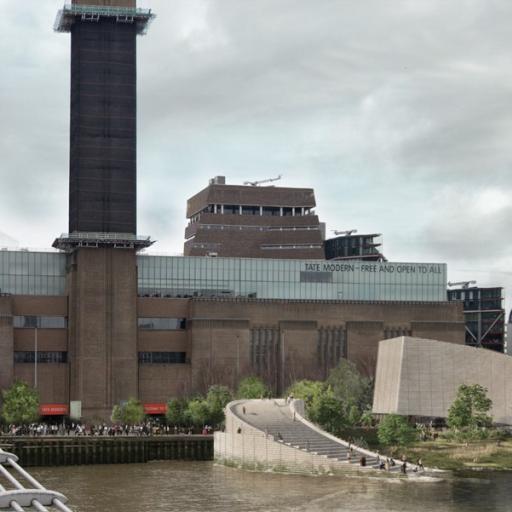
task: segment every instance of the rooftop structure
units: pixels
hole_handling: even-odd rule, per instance
[[[316,205],[314,191],[308,188],[295,188],[268,186],[240,185],[226,185],[224,177],[218,176],[210,181],[207,187],[187,201],[187,216],[189,223],[185,231],[185,239],[184,254],[191,256],[213,256],[284,259],[324,259],[323,244],[323,227],[313,209]]]
[[[460,301],[463,305],[466,328],[466,345],[487,348],[500,352],[504,352],[505,338],[505,311],[503,307],[503,287],[484,287],[470,286],[475,281],[470,281],[465,283],[452,283],[452,285],[461,284],[461,287],[447,290],[448,301]]]
[[[72,5],[64,5],[63,9],[59,10],[54,25],[54,30],[58,32],[71,32],[74,24],[78,21],[98,22],[101,20],[107,19],[118,23],[131,24],[135,25],[137,34],[142,35],[146,34],[150,23],[157,16],[149,9],[144,9],[136,8],[134,1],[117,2],[124,5],[117,6],[111,5],[93,5],[96,0],[88,0],[82,3],[75,1]],[[133,7],[128,6],[133,3]]]
[[[53,247],[65,251],[70,252],[79,248],[89,248],[112,247],[118,249],[130,249],[141,250],[150,247],[154,242],[148,237],[134,235],[127,233],[81,233],[73,232],[75,233],[63,234],[53,242]]]
[[[351,230],[344,236],[337,236],[333,238],[325,240],[324,244],[325,250],[325,257],[329,260],[348,260],[383,261],[387,261],[383,254],[380,252],[379,248],[382,244],[381,239],[381,234],[374,233],[372,234],[352,234]]]

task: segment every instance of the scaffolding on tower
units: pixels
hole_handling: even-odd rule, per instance
[[[140,36],[146,34],[150,24],[156,16],[150,9],[146,9],[125,7],[101,6],[66,4],[63,9],[59,10],[55,21],[54,28],[55,32],[70,32],[73,25],[76,21],[81,21],[98,22],[102,19],[113,19],[117,23],[135,23],[137,28],[137,32]]]

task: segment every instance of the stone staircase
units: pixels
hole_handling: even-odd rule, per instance
[[[231,411],[244,422],[271,437],[274,441],[281,442],[291,447],[345,463],[352,468],[360,470],[379,470],[380,461],[384,462],[385,458],[381,458],[377,453],[352,445],[345,441],[336,438],[307,421],[299,412],[302,402],[295,400],[288,404],[286,400],[272,399],[238,401],[231,407]],[[389,471],[395,473],[400,472],[400,461],[396,461],[396,465],[390,466]],[[408,471],[412,471],[416,466],[407,463]],[[361,460],[364,456],[365,466],[361,466]]]

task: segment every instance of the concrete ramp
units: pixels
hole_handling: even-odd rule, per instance
[[[294,399],[289,403],[283,399],[264,399],[262,400],[243,400],[232,402],[226,407],[226,430],[222,433],[215,433],[215,457],[218,461],[252,469],[264,469],[311,473],[334,473],[352,471],[366,472],[373,471],[389,474],[398,474],[400,470],[399,461],[387,471],[379,470],[381,459],[377,453],[350,444],[331,435],[305,419],[303,415],[303,401]],[[415,466],[407,463],[408,471],[412,472]],[[361,465],[364,458],[365,465]]]

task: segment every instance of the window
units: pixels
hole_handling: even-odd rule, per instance
[[[144,318],[140,317],[142,318],[138,318],[138,328],[146,330],[182,330],[186,329],[186,318]]]
[[[53,329],[67,328],[67,318],[60,316],[13,316],[13,327],[18,328],[30,328]]]
[[[138,357],[140,364],[186,364],[186,352],[139,352]]]
[[[239,205],[224,205],[224,214],[238,214],[240,213],[240,209]]]
[[[263,207],[262,212],[264,216],[280,216],[280,207]]]
[[[242,206],[242,214],[245,215],[260,215],[260,207],[258,206]]]
[[[46,363],[67,363],[67,352],[47,351],[38,351],[37,354],[37,363],[45,364]],[[34,351],[15,351],[14,354],[14,363],[28,363],[35,364],[36,354]]]
[[[333,283],[333,276],[332,272],[328,272],[318,271],[317,272],[311,271],[300,271],[300,282],[305,283]]]

